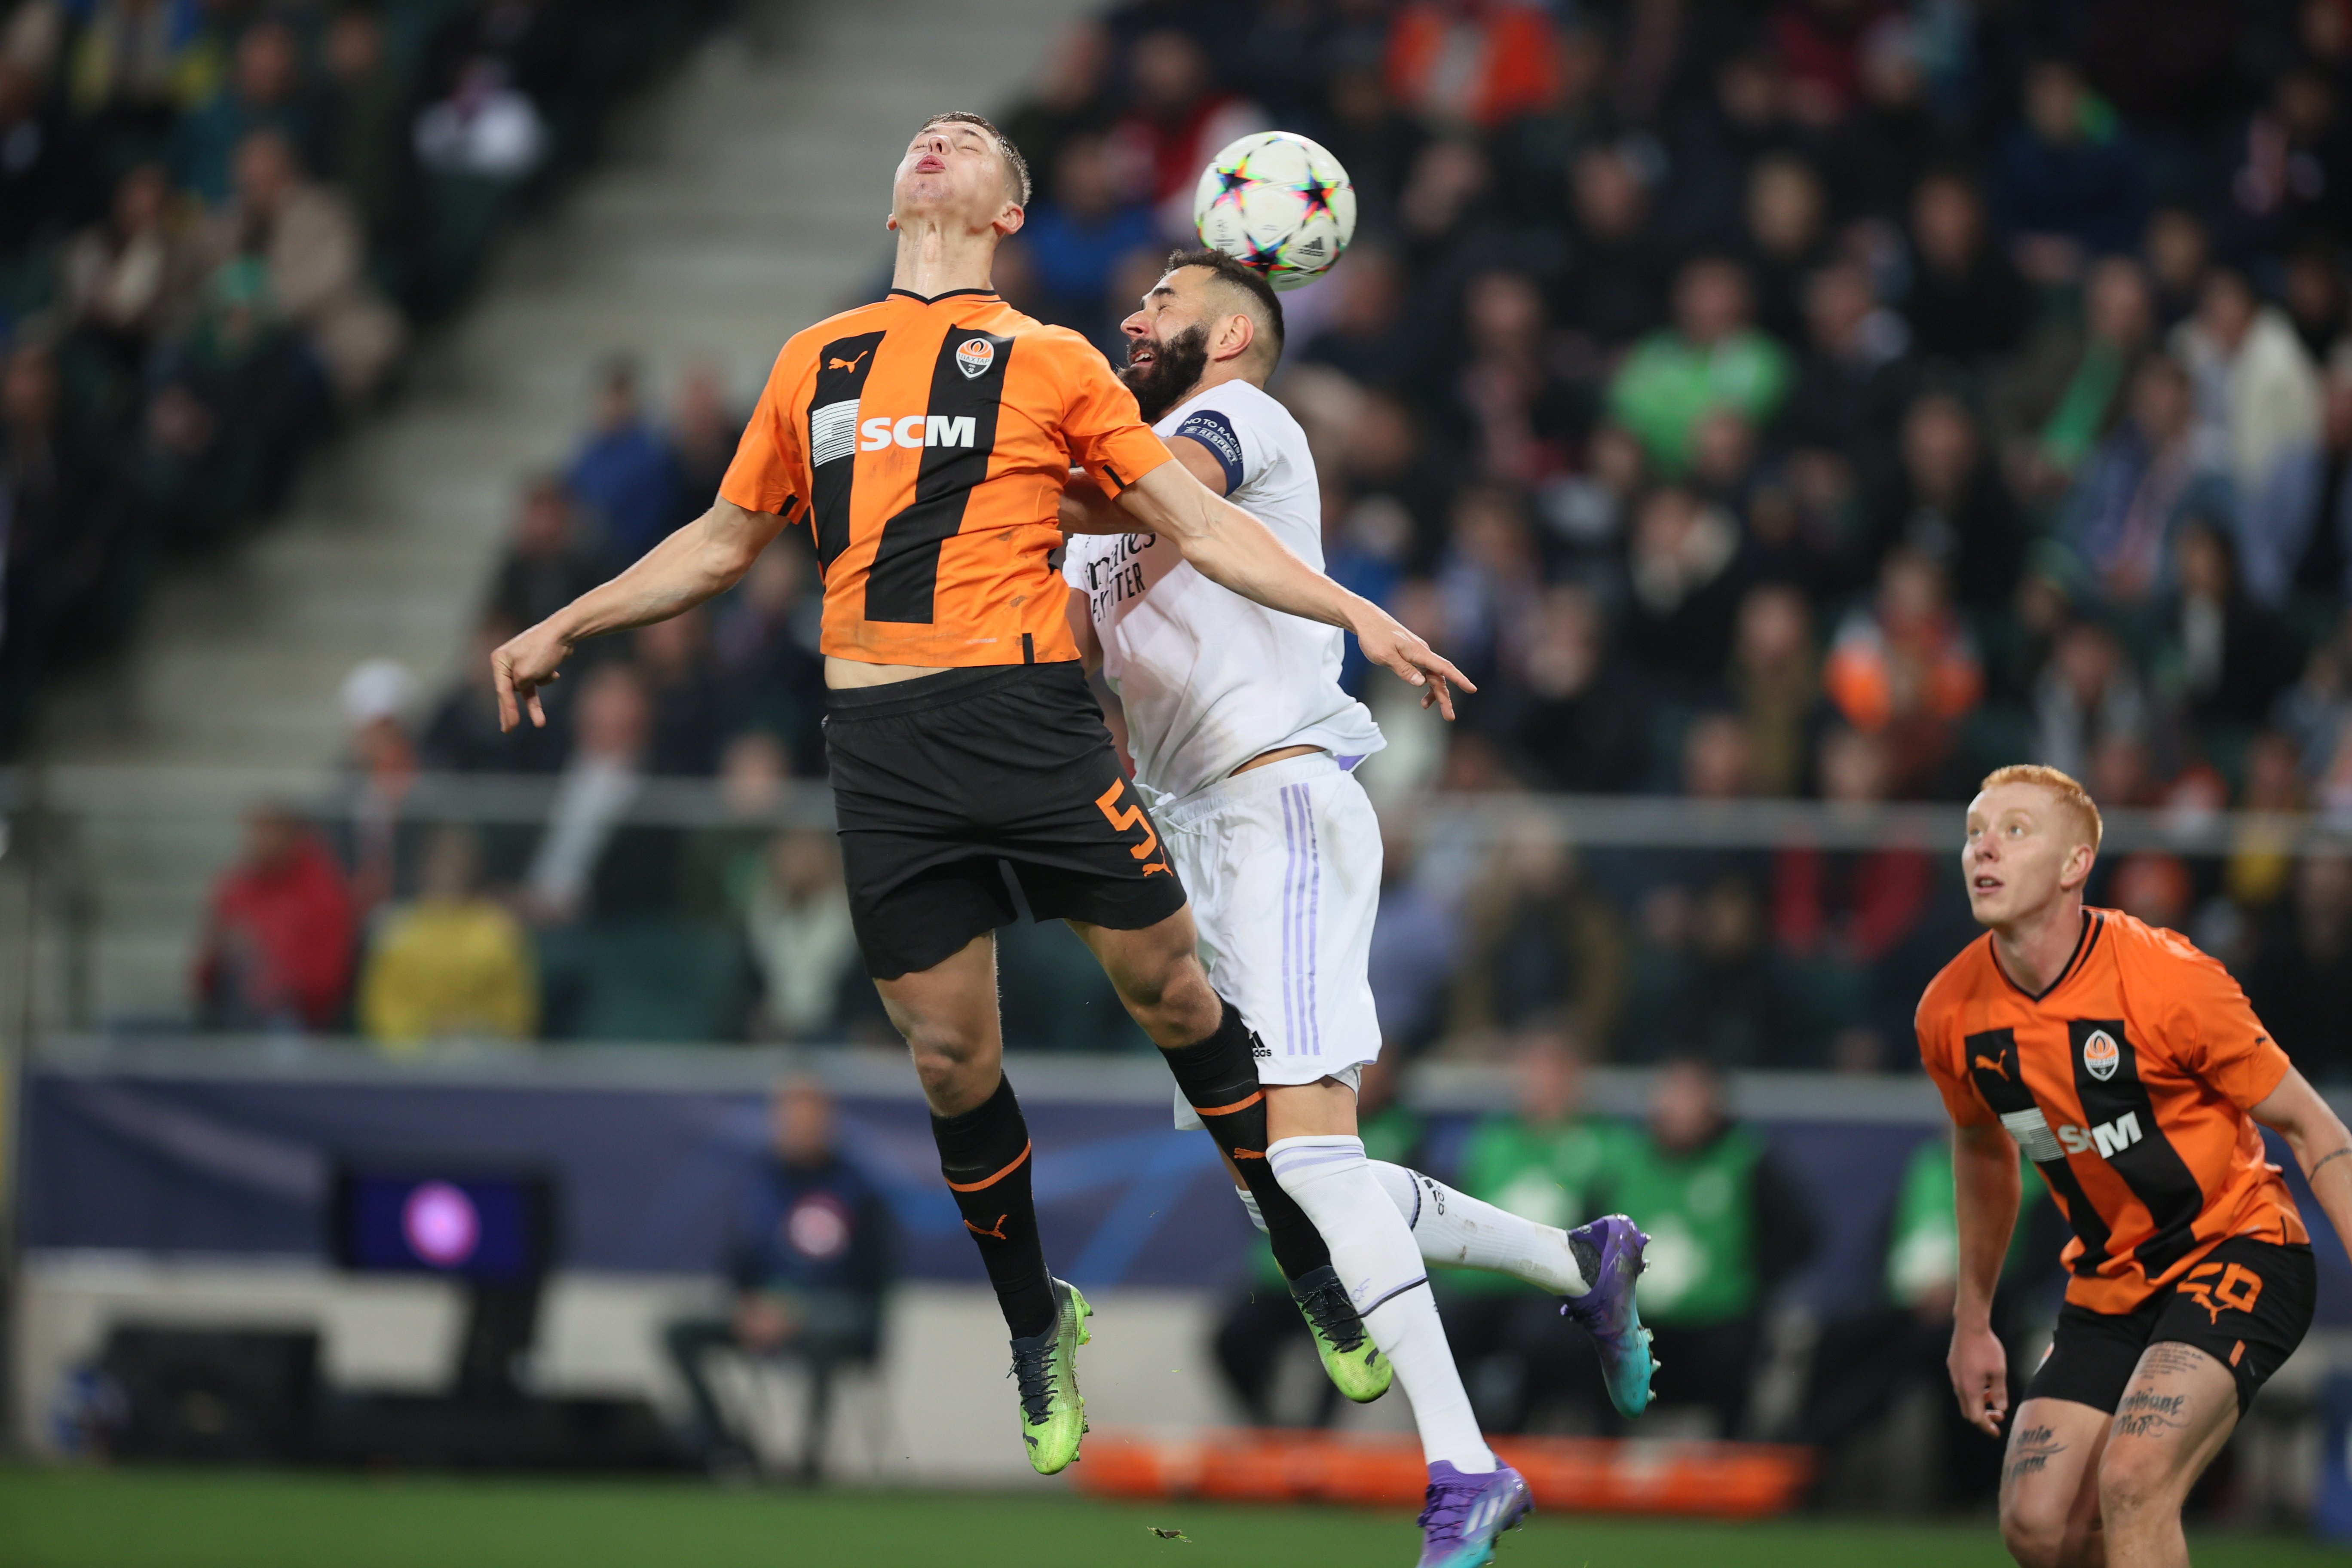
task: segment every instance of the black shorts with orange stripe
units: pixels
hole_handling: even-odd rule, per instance
[[[2162,1287],[2129,1313],[2098,1313],[2071,1303],[2061,1309],[2050,1352],[2029,1383],[2026,1398],[2061,1398],[2114,1414],[2144,1351],[2154,1342],[2182,1342],[2204,1351],[2229,1367],[2236,1383],[2240,1414],[2305,1337],[2316,1308],[2316,1262],[2311,1247],[2240,1237],[2222,1241],[2169,1287]]]
[[[1182,908],[1187,898],[1153,824],[1121,768],[1099,707],[1077,663],[1059,661],[952,670],[894,684],[829,691],[825,731],[853,924],[870,975],[885,980],[933,967],[980,935],[1017,918],[1007,868],[1037,921],[1066,919],[1122,931],[1147,928]]]

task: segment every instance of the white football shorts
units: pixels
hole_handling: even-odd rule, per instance
[[[1376,813],[1359,783],[1327,752],[1290,758],[1217,781],[1179,800],[1153,806],[1153,816],[1192,901],[1203,965],[1215,989],[1239,1009],[1259,1041],[1258,1075],[1265,1085],[1304,1085],[1329,1076],[1354,1088],[1363,1065],[1377,1058],[1381,1039],[1367,969],[1381,875],[1382,846]],[[1180,1091],[1175,1095],[1175,1125],[1181,1130],[1202,1125]]]

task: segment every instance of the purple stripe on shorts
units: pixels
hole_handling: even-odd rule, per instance
[[[1309,893],[1303,936],[1306,962],[1304,999],[1314,1055],[1322,1055],[1319,1028],[1318,960],[1319,950],[1319,839],[1313,819],[1311,795],[1307,784],[1298,784],[1300,814],[1306,825]]]
[[[1286,1026],[1284,1047],[1286,1055],[1295,1053],[1298,1028],[1292,979],[1294,958],[1291,912],[1297,898],[1299,868],[1297,837],[1286,791],[1282,798],[1286,847],[1286,865],[1281,915],[1282,937],[1281,969],[1283,1001]]]

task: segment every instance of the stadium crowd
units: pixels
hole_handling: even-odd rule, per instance
[[[1919,851],[1570,852],[1542,830],[1477,844],[1419,805],[1429,790],[1958,802],[1989,766],[2029,757],[2075,771],[2109,806],[2352,813],[2352,283],[2340,186],[2352,174],[2352,5],[1837,0],[1220,4],[1132,2],[1070,31],[1007,124],[1039,176],[1039,195],[998,269],[1007,297],[1123,354],[1116,322],[1188,231],[1196,172],[1231,137],[1273,123],[1316,135],[1351,170],[1361,211],[1354,248],[1328,279],[1290,295],[1285,396],[1317,446],[1330,570],[1426,633],[1483,686],[1451,731],[1417,710],[1401,684],[1353,676],[1391,739],[1364,771],[1391,836],[1374,980],[1392,1041],[1473,1054],[1560,1017],[1602,1058],[1899,1070],[1920,985],[1972,931],[1946,859]],[[660,417],[629,365],[613,367],[573,458],[528,484],[460,686],[421,705],[398,670],[353,675],[353,789],[378,800],[415,769],[543,773],[561,781],[544,834],[450,835],[390,861],[357,811],[335,870],[348,910],[308,1026],[354,1017],[381,1038],[422,1038],[459,1026],[400,1002],[444,948],[509,971],[471,1028],[520,1037],[823,1037],[881,1027],[856,974],[835,865],[821,838],[679,837],[614,824],[646,776],[713,776],[746,809],[823,769],[814,561],[792,535],[709,610],[592,648],[544,733],[497,734],[482,654],[700,509],[727,461],[741,411],[713,374],[690,372]],[[2110,856],[2093,896],[2191,934],[2231,963],[2308,1073],[2352,1074],[2352,863],[2250,838],[2224,857]],[[1132,1041],[1084,953],[1022,925],[1005,932],[1009,1035],[1068,1048]],[[231,984],[235,902],[275,877],[269,825],[225,886],[205,988],[215,1018],[279,1016],[284,984]]]
[[[459,302],[509,212],[582,164],[604,110],[714,17],[716,1],[657,5],[636,0],[357,0],[291,5],[261,0],[6,0],[0,4],[0,757],[21,746],[44,678],[121,644],[161,561],[220,545],[279,506],[303,452],[383,396],[415,333]]]

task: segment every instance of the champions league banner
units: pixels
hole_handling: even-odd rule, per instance
[[[555,1193],[554,1268],[622,1273],[709,1274],[719,1270],[735,1196],[769,1146],[767,1097],[757,1089],[621,1082],[523,1083],[375,1075],[339,1079],[216,1071],[173,1073],[35,1065],[26,1078],[22,1243],[29,1249],[331,1260],[333,1179],[344,1164],[393,1162],[408,1170],[544,1175]],[[1056,1058],[1012,1062],[1035,1147],[1034,1185],[1047,1256],[1056,1273],[1086,1288],[1223,1289],[1244,1279],[1258,1243],[1208,1139],[1171,1129],[1168,1098],[1065,1099],[1044,1091]],[[1821,1245],[1793,1289],[1827,1316],[1878,1298],[1892,1202],[1906,1159],[1944,1127],[1929,1121],[1758,1119],[1793,1180],[1811,1198]],[[909,1077],[905,1091],[841,1093],[835,1142],[887,1198],[897,1222],[897,1268],[902,1279],[982,1283],[984,1277],[939,1172],[927,1114]],[[1440,1178],[1450,1178],[1473,1120],[1458,1114],[1433,1117],[1421,1159]],[[2333,1247],[2321,1247],[2321,1321],[2352,1321],[2352,1279]],[[2317,1213],[2284,1149],[2273,1148],[2307,1215]]]

